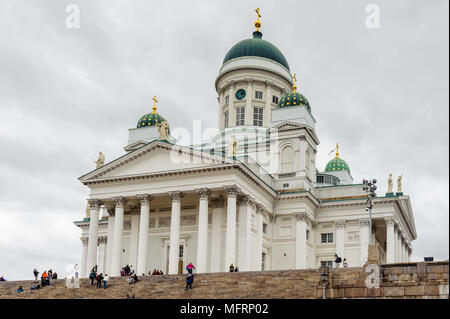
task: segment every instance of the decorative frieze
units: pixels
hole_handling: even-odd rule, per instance
[[[99,210],[100,206],[102,205],[102,201],[101,201],[98,199],[88,199],[88,204],[90,209],[93,210]]]
[[[359,242],[360,238],[360,232],[358,231],[351,231],[347,232],[347,240],[353,242]]]
[[[184,197],[184,193],[183,193],[180,191],[176,191],[172,192],[169,192],[169,195],[172,201],[178,200],[182,200]]]
[[[131,221],[124,221],[123,228],[124,230],[128,230],[131,229]]]
[[[143,194],[145,195],[138,195],[138,199],[142,207],[143,206],[149,206],[151,201],[153,200],[153,196],[152,196],[148,194]]]
[[[181,216],[181,226],[186,226],[195,225],[196,221],[196,216],[194,215],[183,215],[185,216]]]
[[[169,227],[170,225],[170,217],[159,217],[158,220],[158,226],[161,227]]]
[[[218,198],[212,198],[211,201],[213,208],[223,208],[224,206],[224,202],[225,202],[224,198],[220,197]]]
[[[156,224],[156,219],[153,217],[152,216],[149,220],[149,227],[151,228],[155,228]]]
[[[199,200],[208,200],[208,198],[211,193],[211,191],[207,188],[200,188],[202,189],[198,189],[197,191],[198,197],[199,195]]]

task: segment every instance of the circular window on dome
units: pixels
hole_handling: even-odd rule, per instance
[[[236,93],[235,95],[238,100],[242,100],[246,95],[246,91],[243,89],[239,89]]]

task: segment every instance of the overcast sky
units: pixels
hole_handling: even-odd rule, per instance
[[[238,41],[252,36],[255,6],[261,9],[263,38],[273,43],[282,51],[299,80],[299,91],[307,97],[317,122],[316,131],[320,141],[317,163],[320,171],[324,169],[335,143],[340,142],[340,155],[350,166],[355,183],[369,177],[379,179],[379,196],[386,192],[388,174],[403,175],[403,192],[411,197],[418,237],[413,243],[413,260],[423,260],[424,255],[447,260],[449,255],[449,187],[448,0],[414,1],[341,1],[136,1],[46,1],[0,0],[0,274],[9,279],[32,279],[32,268],[53,269],[63,275],[65,267],[81,261],[81,230],[72,223],[83,217],[89,191],[76,179],[96,166],[93,162],[100,150],[105,153],[107,162],[123,155],[129,128],[135,127],[140,116],[151,111],[153,95],[159,96],[158,111],[169,120],[172,128],[184,127],[192,131],[192,120],[201,120],[204,128],[218,125],[218,107],[214,81],[227,51]],[[66,27],[66,5],[76,3],[80,10],[80,29]],[[373,3],[380,7],[380,29],[366,27],[366,6]]]

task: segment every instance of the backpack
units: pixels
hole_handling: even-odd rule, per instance
[[[96,276],[94,272],[91,272],[89,278],[91,279],[95,279]]]

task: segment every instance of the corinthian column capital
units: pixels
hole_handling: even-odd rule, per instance
[[[152,196],[148,194],[142,194],[144,195],[139,195],[137,196],[139,201],[142,207],[143,206],[149,206],[151,201],[153,200],[153,196]]]
[[[208,200],[208,198],[211,193],[211,191],[207,188],[200,188],[202,189],[198,189],[197,192],[200,200]]]
[[[107,242],[107,236],[101,236],[99,237],[98,238],[98,245],[102,244],[106,244]]]
[[[345,228],[346,224],[346,221],[344,220],[339,220],[335,221],[335,224],[336,228]]]
[[[87,237],[81,237],[80,239],[82,243],[82,245],[87,245],[88,243],[89,238]]]
[[[115,203],[115,207],[118,208],[124,208],[125,205],[127,201],[128,200],[124,197],[120,196],[118,197],[114,197],[113,199]]]
[[[99,210],[100,206],[102,205],[102,201],[101,201],[98,199],[88,199],[88,204],[90,209]]]
[[[296,220],[300,221],[304,221],[307,222],[311,219],[310,218],[307,212],[303,212],[295,214],[295,216]]]
[[[177,200],[182,200],[184,196],[184,195],[185,194],[180,191],[176,191],[172,192],[169,192],[169,195],[172,201]]]
[[[385,217],[385,221],[387,226],[393,226],[391,227],[395,226],[395,218],[391,217]]]
[[[225,186],[225,189],[227,193],[228,197],[232,197],[236,198],[239,192],[239,188],[234,185],[229,185],[231,186]]]
[[[360,226],[361,227],[369,227],[370,223],[369,219],[361,219],[359,220]]]

